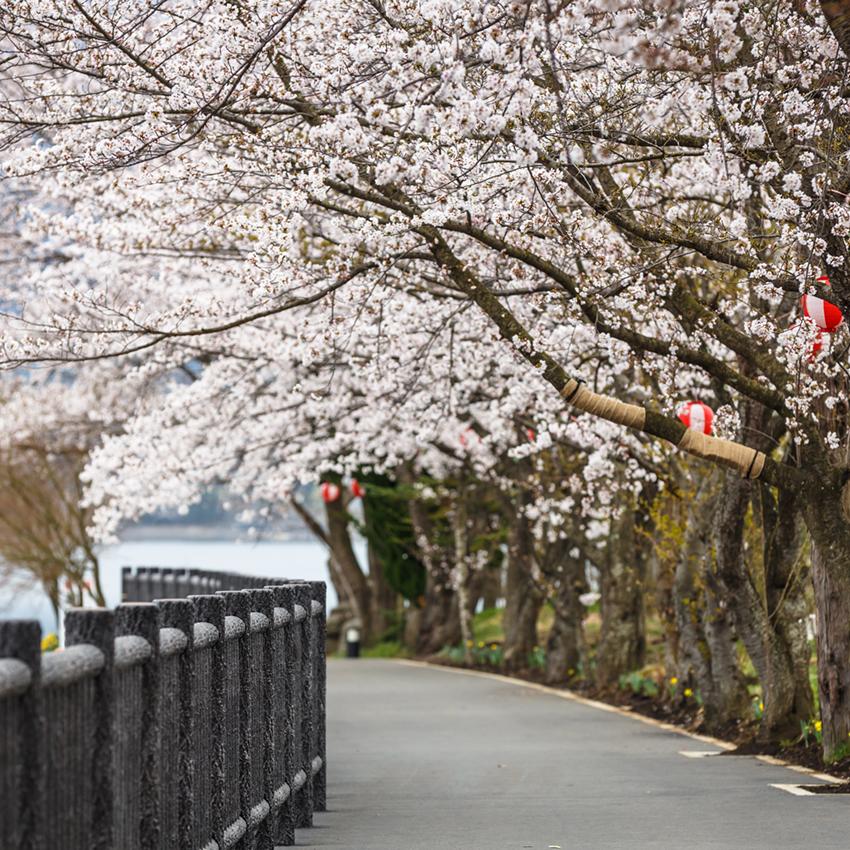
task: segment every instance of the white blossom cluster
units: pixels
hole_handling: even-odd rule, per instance
[[[211,482],[223,481],[244,500],[279,501],[297,482],[368,467],[389,470],[411,460],[435,476],[465,465],[498,481],[508,466],[566,447],[586,457],[576,476],[551,492],[541,485],[530,515],[545,537],[573,512],[598,520],[618,490],[638,491],[660,460],[657,447],[620,428],[573,415],[552,386],[551,361],[596,390],[673,415],[682,402],[698,398],[725,410],[718,423],[724,435],[746,440],[735,407],[762,404],[784,423],[779,437],[829,453],[847,447],[846,326],[827,336],[816,354],[814,327],[800,319],[800,295],[827,273],[836,305],[850,308],[850,278],[846,277],[848,108],[832,38],[814,4],[698,0],[688,4],[578,0],[562,8],[540,0],[301,0],[295,3],[120,0],[91,8],[52,0],[14,0],[0,15],[7,42],[0,127],[11,227],[5,228],[0,359],[26,372],[4,396],[4,435],[56,417],[100,423],[104,436],[86,474],[100,534],[108,537],[125,518],[194,501]]]

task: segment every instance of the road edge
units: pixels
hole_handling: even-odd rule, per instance
[[[588,698],[567,689],[555,688],[545,685],[501,674],[456,667],[411,659],[385,659],[391,662],[408,666],[428,668],[449,673],[486,678],[533,690],[600,710],[618,715],[716,747],[727,752],[735,749],[735,745],[714,737],[689,731],[673,724],[663,721],[610,704]],[[783,767],[814,779],[840,784],[845,781],[840,778],[824,773],[768,755],[748,755],[770,765]]]

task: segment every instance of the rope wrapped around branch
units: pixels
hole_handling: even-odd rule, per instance
[[[764,453],[738,443],[704,434],[687,427],[676,447],[690,454],[737,470],[744,478],[757,479],[764,468],[766,457]],[[578,409],[609,421],[642,431],[645,427],[646,411],[642,406],[624,403],[610,397],[597,394],[588,389],[582,382],[571,378],[564,387],[561,394],[569,404]]]
[[[615,423],[639,430],[644,430],[646,412],[643,407],[624,403],[610,397],[597,394],[588,389],[582,382],[570,379],[562,391],[565,400],[574,407],[591,414]]]

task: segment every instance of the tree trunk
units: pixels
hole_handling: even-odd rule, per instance
[[[824,758],[829,761],[842,758],[850,747],[850,526],[842,508],[842,489],[834,470],[820,470],[819,483],[808,488],[803,508],[807,526],[812,538],[812,572],[816,610],[816,626],[819,693],[820,697]]]
[[[496,607],[499,599],[503,596],[501,584],[501,569],[487,569],[482,572],[483,578],[483,586],[481,592],[481,597],[484,609],[492,609]]]
[[[417,654],[432,655],[447,646],[457,646],[461,641],[461,628],[458,599],[451,582],[451,578],[447,570],[436,574],[429,570],[426,581],[426,595],[421,620],[421,626],[416,646]]]
[[[346,583],[342,573],[338,566],[334,557],[330,555],[327,561],[328,571],[333,585],[337,594],[339,607],[348,607],[353,611],[354,607],[350,595],[350,589]]]
[[[645,658],[645,619],[643,603],[643,557],[636,540],[636,522],[640,521],[639,510],[630,504],[613,523],[607,551],[607,562],[601,574],[601,603],[602,623],[599,646],[597,652],[596,679],[597,686],[607,688],[617,684],[620,676],[643,666]]]
[[[293,496],[291,504],[312,534],[328,548],[330,557],[330,575],[336,589],[341,604],[347,604],[361,624],[361,633],[365,643],[372,638],[372,596],[368,578],[363,572],[354,552],[349,531],[348,515],[342,498],[325,504],[327,531],[323,528],[317,519]]]
[[[676,667],[682,682],[693,681],[703,702],[705,726],[710,731],[718,731],[745,716],[750,705],[747,689],[738,665],[734,631],[728,610],[718,599],[710,584],[704,580],[709,560],[708,555],[712,514],[717,500],[710,496],[697,502],[691,513],[681,555],[677,564],[673,587],[673,601],[678,632]]]
[[[474,615],[478,609],[478,604],[481,603],[482,609],[491,609],[496,607],[497,601],[501,595],[501,571],[499,567],[485,566],[473,571],[470,576],[469,587],[469,612]]]
[[[327,532],[328,544],[343,581],[349,593],[349,598],[356,617],[360,620],[363,639],[364,643],[369,643],[376,637],[375,626],[372,616],[372,593],[368,578],[361,568],[354,551],[349,530],[348,515],[341,498],[326,504]]]
[[[374,636],[379,639],[384,639],[387,632],[397,624],[399,601],[398,594],[390,587],[385,578],[382,563],[370,547],[368,551],[369,571],[369,582],[371,586],[371,610],[370,617]]]
[[[408,503],[418,548],[426,570],[426,588],[424,597],[421,601],[422,612],[418,619],[420,626],[415,645],[416,654],[427,655],[434,654],[446,646],[455,646],[461,641],[460,620],[456,594],[451,583],[452,563],[448,560],[446,551],[434,541],[434,527],[426,507],[419,499],[413,498]],[[414,479],[410,470],[404,466],[400,471],[400,480],[412,485]]]
[[[453,521],[455,552],[456,585],[461,635],[463,645],[464,659],[468,665],[472,660],[472,627],[469,597],[469,583],[470,585],[468,554],[468,520],[465,488],[459,486],[456,494]]]
[[[777,646],[775,652],[784,654],[783,671],[787,669],[786,685],[774,694],[771,707],[765,702],[765,713],[774,708],[777,716],[770,716],[766,724],[770,732],[775,729],[778,737],[786,730],[791,737],[798,735],[801,723],[809,720],[813,714],[814,703],[809,676],[810,653],[805,625],[808,608],[805,592],[808,573],[802,558],[804,536],[800,513],[797,506],[797,494],[789,491],[780,492],[775,500],[771,490],[764,484],[757,489],[764,539],[765,595],[769,617],[775,631]]]
[[[778,610],[769,610],[743,560],[743,535],[746,512],[751,493],[751,482],[726,472],[720,507],[716,515],[715,536],[716,570],[713,576],[716,582],[715,591],[729,606],[737,634],[744,644],[762,684],[764,709],[759,731],[759,739],[777,741],[797,736],[800,731],[800,721],[808,719],[809,708],[803,695],[808,682],[799,681],[800,672],[793,661],[796,650],[789,647],[781,630],[776,626]],[[783,620],[788,617],[794,606],[783,604],[779,606]]]
[[[812,558],[814,593],[817,605],[817,640],[818,682],[821,712],[824,756],[826,760],[836,760],[846,755],[850,744],[850,629],[850,567],[845,554],[844,561],[839,567],[831,557],[830,546],[814,545]]]
[[[506,669],[515,672],[527,669],[529,657],[538,641],[537,630],[537,620],[544,598],[532,577],[534,546],[529,523],[520,507],[511,517],[508,539],[508,554],[506,588],[506,605],[503,618],[504,642],[503,658]]]
[[[584,609],[578,598],[586,586],[582,561],[565,554],[556,583],[555,592],[550,598],[554,613],[554,620],[547,640],[546,653],[546,681],[550,683],[560,683],[576,674],[582,660],[583,638],[582,626]]]
[[[385,578],[383,566],[373,547],[369,545],[367,551],[369,567],[369,581],[371,593],[370,607],[370,617],[372,633],[376,639],[383,639],[390,627],[397,624],[397,620],[399,604],[399,596],[387,582]],[[364,515],[368,510],[368,500],[364,499]]]
[[[730,610],[717,596],[711,587],[705,589],[705,600],[703,614],[703,627],[709,659],[712,690],[710,700],[704,701],[705,709],[704,714],[706,725],[709,729],[720,730],[747,717],[750,709],[750,697],[739,663],[737,648],[737,637]]]

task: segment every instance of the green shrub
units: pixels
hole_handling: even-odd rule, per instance
[[[654,679],[645,676],[639,671],[635,671],[621,675],[618,683],[621,690],[629,691],[635,695],[651,698],[656,698],[659,693],[659,687],[657,683]]]

